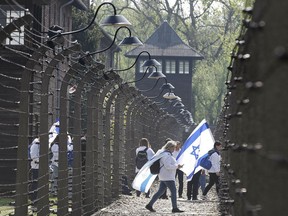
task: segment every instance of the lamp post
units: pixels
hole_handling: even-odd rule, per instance
[[[140,46],[144,44],[138,39],[138,38],[134,36],[132,38],[131,34],[131,30],[126,26],[122,26],[118,28],[115,33],[114,36],[113,40],[109,46],[101,50],[92,52],[91,53],[87,53],[86,56],[91,55],[92,55],[104,52],[111,48],[115,42],[116,41],[116,37],[120,29],[127,29],[129,32],[129,37],[124,38],[119,44],[119,46],[130,45],[136,46]]]
[[[139,53],[134,62],[132,65],[125,69],[112,69],[116,72],[121,72],[126,71],[132,68],[133,67],[134,67],[138,60],[140,56],[144,53],[146,53],[148,56],[148,60],[147,60],[143,63],[141,67],[148,67],[148,68],[153,66],[156,67],[161,65],[156,59],[152,59],[150,53],[147,51],[143,51]]]
[[[128,82],[125,83],[135,83],[141,81],[143,78],[144,80],[144,78],[149,70],[154,67],[155,69],[156,67],[156,72],[153,72],[152,74],[155,73],[159,74],[156,76],[159,76],[155,79],[157,79],[157,81],[161,78],[167,77],[161,72],[157,73],[157,67],[154,65],[152,65],[148,67],[145,71],[143,75],[140,79],[134,81]],[[152,75],[150,74],[151,75],[147,78],[151,78],[150,76]],[[151,63],[150,61],[149,63]],[[157,85],[157,82],[156,83]]]
[[[148,92],[154,89],[157,85],[160,79],[162,78],[166,81],[165,82],[160,88],[161,92],[163,92],[165,90],[169,90],[169,94],[171,93],[176,97],[172,91],[172,90],[176,88],[170,83],[169,84],[166,77],[163,73],[164,77],[157,78],[157,80],[153,86],[153,87],[150,88],[145,90],[143,89],[141,90],[139,89],[140,92]],[[167,102],[169,98],[165,98],[164,95],[168,94],[166,92],[163,96],[164,99],[161,101],[155,101],[156,104],[159,105],[163,104],[165,101],[165,103]],[[150,76],[154,74],[153,73],[147,78],[150,78],[154,76]],[[154,73],[156,73],[155,71]]]
[[[52,40],[53,38],[62,36],[69,35],[81,32],[87,30],[94,22],[96,18],[101,7],[105,5],[111,5],[114,11],[114,15],[111,15],[105,18],[100,22],[100,26],[130,26],[132,25],[125,17],[121,15],[117,15],[115,6],[111,3],[109,2],[105,2],[101,4],[100,4],[96,10],[96,11],[93,18],[87,26],[77,30],[67,32],[63,32],[63,30],[61,27],[57,30],[56,31],[51,29],[49,30],[48,35],[50,35],[49,39]]]
[[[177,99],[181,97],[176,96],[173,92],[173,90],[176,88],[170,83],[168,83],[166,78],[165,77],[165,82],[160,88],[160,90],[169,90],[169,92],[166,92],[162,97],[164,98],[160,101],[156,101],[156,104],[159,106],[163,107],[165,103],[166,104],[169,100]]]
[[[146,75],[148,71],[154,67],[156,70],[156,72],[153,72],[151,75],[154,73],[158,74],[157,75],[157,80],[158,79],[164,77],[166,77],[163,73],[159,72],[157,72],[157,66],[158,66],[162,65],[155,59],[152,59],[150,53],[147,51],[143,51],[139,53],[136,59],[132,65],[127,68],[123,69],[110,69],[113,70],[115,72],[121,72],[126,71],[132,68],[137,62],[140,56],[144,53],[148,54],[148,60],[144,61],[144,62],[141,67],[147,67],[143,75],[140,79],[136,80],[137,81],[126,82],[127,84],[130,83],[135,83],[141,81]],[[108,72],[107,70],[106,74]],[[154,77],[152,78],[156,78],[156,77]],[[105,71],[104,74],[105,76]],[[149,77],[151,78],[153,77]]]
[[[141,92],[148,92],[154,89],[157,85],[160,79],[161,78],[157,79],[153,86],[151,88],[147,89],[137,89]],[[149,78],[149,77],[148,76],[148,78]],[[163,76],[163,78],[164,78],[164,77]],[[166,78],[165,77],[165,79],[166,79]]]
[[[128,30],[129,34],[129,37],[126,37],[117,45],[121,46],[125,46],[129,45],[136,46],[140,46],[144,44],[137,38],[138,37],[132,36],[131,31],[127,26],[120,26],[116,31],[114,35],[114,37],[110,45],[107,47],[101,50],[97,50],[93,52],[88,52],[83,56],[78,59],[79,63],[83,65],[86,63],[82,60],[86,57],[97,54],[102,53],[108,50],[112,47],[116,40],[117,36],[118,33],[120,29],[124,29]]]

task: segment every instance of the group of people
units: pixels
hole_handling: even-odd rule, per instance
[[[35,206],[35,204],[37,197],[38,177],[39,173],[39,169],[40,147],[40,139],[41,138],[37,137],[32,141],[28,149],[28,153],[30,161],[31,183],[30,187],[31,193],[30,199],[31,201],[33,206]],[[50,192],[53,196],[57,195],[57,184],[58,174],[59,146],[59,139],[58,135],[52,143],[51,142],[50,151],[50,161],[49,168],[51,172],[50,179],[51,183],[50,186]],[[71,142],[67,142],[67,157],[68,169],[72,169],[73,155],[73,143]]]
[[[160,153],[164,155],[160,160],[160,171],[158,175],[159,182],[160,182],[158,191],[154,194],[149,202],[145,207],[147,209],[151,212],[156,212],[152,205],[160,198],[164,198],[168,197],[166,193],[167,187],[170,191],[172,206],[172,213],[178,213],[185,212],[178,208],[177,203],[177,199],[176,176],[178,179],[178,197],[182,199],[183,189],[183,182],[184,174],[181,170],[184,164],[179,164],[176,160],[177,156],[181,150],[181,141],[174,141],[168,137],[165,141],[164,146],[156,152],[156,155]],[[202,195],[202,199],[206,199],[206,195],[214,184],[216,184],[216,190],[218,194],[219,188],[220,164],[221,157],[219,152],[222,146],[220,142],[216,141],[213,148],[207,153],[210,153],[210,160],[213,166],[208,170],[202,169],[195,173],[190,181],[187,182],[187,200],[198,200],[198,191],[201,187]],[[147,138],[142,138],[139,143],[139,146],[136,150],[136,165],[137,163],[137,158],[140,153],[146,152],[147,157],[147,161],[151,159],[155,154]],[[206,186],[206,180],[207,172],[209,175],[209,182]],[[142,167],[136,166],[136,175]],[[150,196],[150,190],[145,195],[148,199]],[[136,195],[140,196],[141,192],[136,190]]]

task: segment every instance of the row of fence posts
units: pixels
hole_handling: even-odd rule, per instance
[[[228,66],[226,84],[227,90],[221,115],[214,135],[221,139],[224,145],[224,150],[222,154],[222,168],[220,196],[220,208],[223,215],[248,216],[255,216],[286,215],[288,210],[287,201],[288,157],[286,120],[288,115],[287,108],[287,64],[288,60],[287,37],[287,25],[284,18],[288,4],[287,1],[271,2],[260,1],[256,0],[253,7],[248,6],[243,9],[243,21],[240,32],[231,54],[231,60]]]
[[[82,52],[80,44],[75,43],[67,47],[62,37],[58,37],[47,43],[39,43],[32,47],[16,48],[9,49],[9,55],[1,57],[1,61],[13,69],[21,78],[14,82],[10,82],[9,87],[18,89],[14,95],[15,101],[19,101],[16,108],[12,110],[5,110],[7,115],[16,112],[19,120],[16,129],[7,135],[0,134],[16,140],[14,158],[9,158],[16,162],[16,184],[8,184],[16,189],[13,198],[15,197],[15,215],[26,215],[31,214],[29,196],[33,191],[28,190],[31,180],[29,176],[29,164],[27,147],[32,138],[40,137],[40,148],[39,171],[37,194],[37,215],[48,215],[53,212],[59,215],[89,215],[117,199],[122,192],[122,178],[127,177],[129,185],[135,176],[135,150],[141,137],[149,138],[153,149],[158,150],[164,143],[165,138],[179,139],[182,135],[184,128],[173,116],[168,114],[158,107],[153,102],[142,95],[138,90],[124,82],[114,70],[105,71],[104,65],[88,57],[81,62],[77,62],[77,56]],[[59,117],[59,167],[57,199],[52,197],[49,190],[51,180],[49,174],[49,127],[54,121]],[[73,148],[74,157],[72,171],[67,165],[67,133],[73,138]],[[60,73],[61,79],[60,88],[55,90],[55,73]],[[5,29],[0,32],[0,37],[2,41],[10,35]],[[68,93],[71,85],[77,86],[76,91]],[[25,61],[18,61],[15,56],[24,57]],[[12,124],[16,119],[11,119],[4,124]],[[3,70],[2,74],[9,74]],[[59,104],[54,102],[59,99]],[[10,78],[6,76],[8,83]],[[23,23],[27,24],[28,20]]]

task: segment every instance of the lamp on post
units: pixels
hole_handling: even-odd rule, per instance
[[[115,33],[114,36],[113,40],[109,46],[101,50],[92,52],[91,53],[87,53],[86,56],[91,55],[92,55],[104,52],[111,48],[115,42],[116,41],[116,37],[120,29],[127,29],[129,32],[129,37],[124,38],[119,44],[119,46],[127,46],[125,45],[140,46],[144,44],[138,39],[138,38],[134,36],[132,38],[131,34],[131,30],[126,26],[122,26],[118,28]]]
[[[166,77],[162,72],[157,70],[157,69],[156,67],[156,71],[152,73],[147,77],[150,79],[156,79],[165,78]]]
[[[130,26],[132,25],[125,17],[121,15],[117,15],[115,6],[110,2],[105,2],[101,4],[100,4],[96,10],[96,11],[93,18],[89,24],[87,26],[80,29],[68,32],[63,32],[62,30],[54,31],[50,29],[48,35],[50,32],[51,37],[48,38],[51,40],[54,38],[62,36],[69,35],[77,33],[84,31],[90,27],[94,22],[97,16],[100,9],[103,5],[111,5],[114,11],[114,15],[109,16],[105,18],[100,22],[100,26],[117,26],[115,27],[124,26]]]
[[[165,79],[166,82],[161,86],[161,90],[162,89],[174,90],[175,88],[172,84],[167,82],[167,79]]]
[[[163,96],[163,98],[171,100],[180,98],[174,94],[174,93],[170,91],[170,92],[165,93]]]
[[[151,73],[148,78],[153,79],[157,79],[157,80],[152,88],[145,90],[138,90],[142,92],[146,92],[150,91],[155,88],[158,83],[158,81],[162,78],[166,79],[165,80],[165,83],[160,87],[160,91],[159,95],[150,97],[147,98],[151,99],[155,99],[159,97],[164,91],[165,90],[169,90],[169,92],[165,93],[163,96],[165,102],[168,99],[175,99],[180,97],[176,96],[175,96],[173,92],[171,91],[176,88],[170,83],[169,84],[166,77],[162,72],[158,72],[157,69],[157,67],[153,66],[156,68],[156,71]],[[146,73],[146,70],[145,73],[143,77],[136,81],[139,81],[143,79]],[[163,101],[159,102],[155,101],[158,103],[162,103]]]
[[[167,82],[167,78],[166,81],[163,85],[162,85],[160,89],[166,89],[170,91],[166,93],[163,95],[164,100],[165,99],[167,99],[171,100],[179,98],[179,97],[174,94],[173,91],[175,88],[172,84]]]
[[[126,83],[135,83],[140,81],[144,78],[147,73],[147,71],[151,71],[149,70],[153,69],[153,66],[156,70],[156,71],[151,73],[148,78],[158,79],[157,80],[155,84],[152,88],[152,89],[157,85],[157,81],[161,78],[165,78],[166,76],[161,72],[157,72],[157,67],[154,65],[152,65],[148,67],[145,71],[143,75],[140,79],[134,81],[128,82]],[[151,77],[152,74],[155,74],[155,77]],[[153,62],[148,60],[150,65],[150,63],[151,63]]]
[[[123,26],[119,28],[118,27],[117,31],[121,28],[126,28],[129,32],[129,37],[124,38],[119,44],[119,46],[127,46],[125,45],[140,46],[144,44],[136,37],[134,36],[130,36],[132,35],[131,32],[131,31],[127,26]]]
[[[166,77],[162,72],[158,72],[156,69],[156,72],[151,73],[148,78],[153,79],[157,79],[157,81],[161,78],[164,78],[165,79],[165,83],[160,87],[161,92],[163,92],[165,90],[169,90],[169,92],[165,93],[163,96],[163,98],[168,99],[175,99],[179,96],[174,96],[176,95],[172,92],[175,88],[170,82],[169,84]],[[157,82],[155,83],[157,84]]]
[[[144,53],[148,54],[148,57],[149,59],[145,61],[144,62],[141,67],[147,67],[143,75],[140,79],[133,81],[129,82],[125,82],[128,84],[129,83],[133,83],[141,81],[145,76],[149,70],[155,68],[157,73],[157,66],[158,66],[162,65],[155,59],[152,59],[150,53],[147,51],[143,51],[139,53],[136,59],[132,65],[127,68],[123,69],[110,69],[113,70],[115,72],[121,72],[126,71],[132,68],[137,62],[140,56]],[[165,75],[161,73],[162,75],[162,77],[166,77]]]
[[[160,97],[164,91],[164,90],[163,88],[157,96],[147,97],[150,99],[155,99]]]
[[[114,35],[114,37],[110,45],[107,47],[101,50],[99,50],[92,52],[86,52],[86,54],[84,56],[80,57],[78,61],[83,65],[84,64],[83,59],[84,58],[93,55],[101,53],[106,51],[112,47],[116,40],[117,36],[117,35],[120,29],[127,29],[129,33],[129,37],[124,38],[118,45],[121,46],[125,46],[129,45],[134,46],[140,46],[144,44],[136,37],[135,36],[131,36],[131,30],[126,26],[120,26],[116,31]]]
[[[162,96],[164,98],[160,101],[154,101],[159,105],[163,103],[165,103],[169,100],[167,99],[174,99],[175,96],[176,97],[172,91],[176,88],[170,83],[169,84],[165,75],[165,77],[161,77],[156,80],[158,81],[162,78],[166,79],[165,80],[165,83],[160,87],[160,91],[161,91],[160,95],[166,90],[170,91],[166,93]],[[164,96],[168,94],[173,94],[174,96],[174,97],[166,97]],[[151,78],[153,74],[152,74],[147,78]],[[156,76],[157,75],[153,76],[156,77]]]
[[[168,93],[164,94],[163,97],[164,98],[168,100],[170,104],[166,107],[162,109],[165,109],[168,113],[170,109],[175,108],[173,105],[175,104],[173,103],[181,102],[182,100],[179,96],[175,96],[173,92],[170,93],[169,91]],[[173,96],[173,97],[171,96],[172,94]]]
[[[173,89],[175,88],[172,84],[167,82],[166,76],[162,73],[160,73],[164,75],[162,76],[157,77],[157,79],[155,83],[152,88],[144,90],[139,89],[140,92],[147,92],[153,90],[157,85],[160,79],[163,78],[165,79],[165,83],[162,85],[160,89],[162,90],[163,89]],[[151,75],[157,72],[153,72],[148,78],[151,78]],[[167,84],[167,88],[163,88],[164,84],[166,86]],[[154,77],[153,77],[154,79],[156,78]]]
[[[183,103],[179,101],[177,101],[173,106],[177,108],[181,108],[185,107]]]
[[[148,58],[150,58],[144,62],[141,66],[142,67],[149,67],[146,69],[149,69],[151,67],[155,67],[157,71],[157,66],[158,66],[162,65],[155,59],[152,59],[150,53],[147,51],[143,51],[139,53],[134,62],[132,65],[125,69],[112,69],[116,72],[119,72],[126,71],[132,68],[137,62],[140,56],[144,53],[148,54]],[[145,75],[147,72],[148,71],[145,71]]]

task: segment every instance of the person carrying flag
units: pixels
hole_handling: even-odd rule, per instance
[[[216,191],[218,195],[219,189],[219,183],[220,169],[220,165],[221,157],[219,152],[222,147],[222,144],[218,141],[217,140],[214,144],[214,148],[208,152],[212,151],[211,153],[210,160],[212,164],[212,167],[208,170],[209,176],[209,182],[207,186],[205,188],[203,194],[203,199],[206,199],[206,196],[208,192],[215,183],[216,185]]]
[[[185,212],[177,208],[177,193],[176,189],[175,178],[176,170],[182,167],[183,165],[178,164],[175,159],[172,155],[176,147],[176,142],[174,141],[169,141],[164,145],[163,149],[163,153],[160,153],[164,155],[160,160],[160,171],[158,175],[160,182],[159,188],[157,192],[155,193],[150,201],[145,207],[147,209],[151,212],[155,212],[154,208],[153,210],[153,205],[160,197],[165,191],[167,187],[168,187],[171,193],[171,199],[173,210],[172,208],[172,213],[178,213]]]
[[[179,153],[176,158],[177,162],[184,165],[181,169],[186,175],[188,183],[187,186],[187,199],[190,200],[190,199],[197,200],[198,188],[198,183],[202,168],[200,164],[201,159],[206,155],[208,151],[212,148],[215,141],[208,124],[204,118],[192,132],[186,140],[183,145]]]
[[[155,154],[155,153],[151,147],[151,145],[148,139],[146,138],[141,138],[139,142],[139,146],[136,150],[136,165],[135,169],[136,175],[139,171],[147,161],[151,159]],[[145,159],[143,162],[140,157],[140,153],[145,153],[144,155]],[[137,190],[136,189],[136,194],[138,198],[141,194],[141,191]],[[148,193],[145,193],[145,197],[148,198],[150,197],[150,191],[146,192]]]

